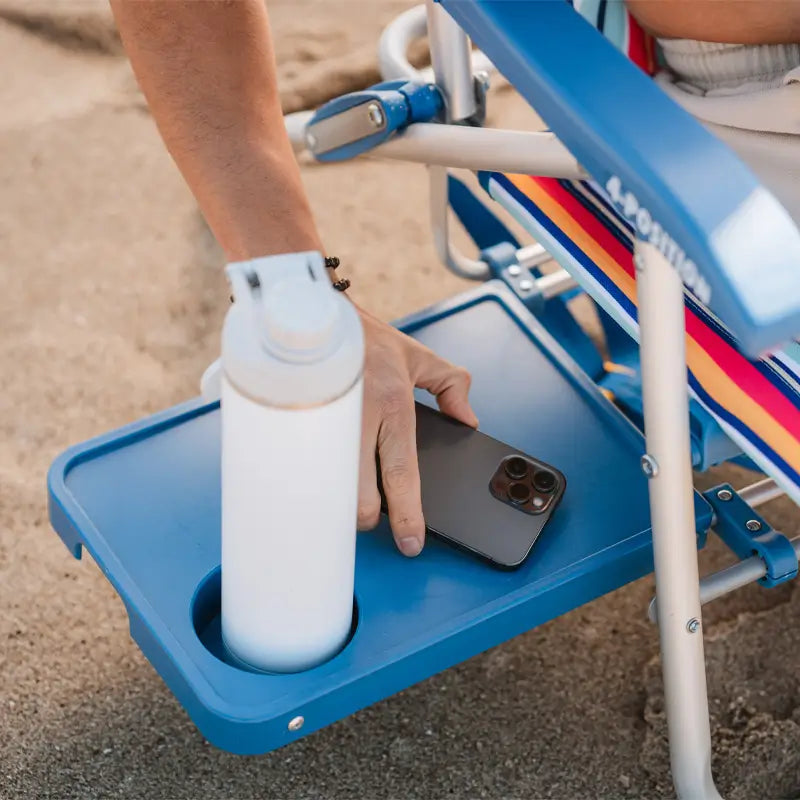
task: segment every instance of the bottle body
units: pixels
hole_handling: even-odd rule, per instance
[[[319,253],[281,255],[228,266],[234,297],[223,328],[221,366],[222,465],[221,618],[223,642],[233,658],[251,667],[269,672],[294,672],[310,668],[334,656],[346,642],[352,626],[364,348],[363,333],[356,309],[332,288]]]
[[[352,624],[357,502],[357,486],[363,380],[359,379],[343,396],[319,407],[293,409],[271,408],[246,397],[223,376],[222,389],[222,627],[226,648],[248,665],[265,671],[290,672],[308,669],[334,656],[348,639]]]

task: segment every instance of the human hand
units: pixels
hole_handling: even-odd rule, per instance
[[[477,427],[478,421],[467,400],[471,379],[466,369],[451,364],[420,343],[359,309],[365,335],[364,401],[359,478],[358,526],[362,531],[375,527],[379,520],[381,504],[377,481],[376,451],[379,456],[382,482],[387,502],[390,524],[398,549],[406,556],[417,556],[424,546],[425,528],[421,502],[420,476],[416,448],[416,421],[413,391],[415,387],[423,388],[435,395],[440,409],[450,416],[472,427]]]

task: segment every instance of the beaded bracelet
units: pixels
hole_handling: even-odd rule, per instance
[[[347,290],[351,284],[350,280],[346,278],[340,278],[332,283],[333,288],[339,291],[343,292]],[[329,257],[325,257],[325,267],[334,271],[340,264],[340,258],[333,256]]]

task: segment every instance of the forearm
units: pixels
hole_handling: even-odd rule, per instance
[[[274,56],[264,0],[206,0],[111,0],[123,43],[165,143],[197,199],[203,213],[229,259],[233,260],[289,251],[321,249],[297,165],[284,128],[276,80]]]

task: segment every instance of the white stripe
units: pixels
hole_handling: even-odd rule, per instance
[[[566,249],[558,240],[554,237],[502,186],[494,178],[489,181],[489,193],[508,210],[560,264],[628,334],[638,341],[639,337],[639,326],[628,313]],[[800,504],[800,487],[796,484],[756,446],[714,413],[689,386],[689,393],[717,422],[725,434],[767,474],[774,478],[794,501]],[[782,358],[800,371],[800,367],[785,354],[781,354]],[[778,364],[770,364],[772,369],[786,373]]]

